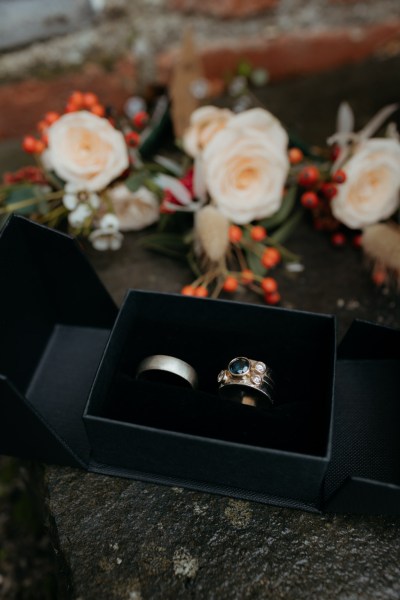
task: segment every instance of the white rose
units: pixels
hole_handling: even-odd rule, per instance
[[[284,129],[279,121],[273,114],[266,110],[261,108],[254,108],[242,112],[236,115],[227,123],[227,127],[230,128],[240,129],[244,131],[250,128],[258,131],[268,137],[268,140],[275,144],[280,148],[286,152],[288,141],[288,136],[286,130]]]
[[[126,169],[129,164],[127,149],[123,135],[118,131],[106,120],[86,111],[67,113],[60,117],[48,130],[48,149],[45,154],[46,165],[55,171],[58,176],[67,182],[75,184],[81,189],[92,191],[98,191],[103,189]]]
[[[203,156],[206,183],[209,194],[217,207],[228,219],[238,224],[246,224],[253,220],[267,217],[275,213],[281,206],[284,186],[288,172],[289,166],[286,149],[282,144],[277,143],[274,135],[271,140],[265,131],[250,127],[239,128],[227,126],[215,136],[205,149]]]
[[[358,229],[390,217],[399,206],[400,176],[400,145],[397,140],[376,138],[367,140],[361,144],[355,153],[343,167],[346,174],[346,181],[338,187],[338,194],[332,201],[331,205],[333,214],[340,222],[353,229]]]
[[[141,187],[135,192],[130,191],[123,183],[116,186],[109,191],[109,197],[111,198],[116,215],[119,221],[119,229],[122,231],[133,231],[140,230],[158,221],[159,217],[159,202],[156,196],[147,187]]]
[[[190,123],[188,128],[183,135],[182,141],[184,149],[188,154],[194,158],[198,157],[217,132],[224,128],[229,121],[233,117],[233,113],[227,109],[221,109],[214,106],[205,106],[195,110],[191,115]]]

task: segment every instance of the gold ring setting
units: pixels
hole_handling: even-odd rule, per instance
[[[239,403],[260,408],[266,405],[273,405],[273,382],[271,374],[271,370],[264,362],[244,357],[236,357],[230,361],[227,368],[221,371],[218,376],[219,390],[220,394]]]

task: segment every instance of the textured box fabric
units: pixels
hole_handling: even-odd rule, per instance
[[[329,316],[237,303],[130,290],[119,313],[76,243],[68,236],[29,222],[21,217],[12,217],[0,235],[0,270],[2,285],[0,312],[2,335],[0,345],[0,453],[77,466],[92,471],[175,485],[317,511],[324,510],[400,514],[399,424],[400,356],[400,331],[356,321],[335,353],[335,319]],[[241,355],[265,361],[273,370],[276,387],[276,405],[272,411],[258,415],[251,407],[234,404],[218,397],[216,375],[235,356]],[[135,380],[135,370],[142,357],[157,353],[174,355],[194,365],[201,383],[197,392],[172,385]]]
[[[34,224],[21,217],[12,217],[1,233],[0,242],[0,274],[2,286],[0,301],[1,334],[0,353],[0,369],[2,394],[0,400],[0,452],[66,464],[86,465],[89,459],[90,449],[82,421],[82,414],[101,355],[117,313],[117,309],[75,241],[68,236]]]

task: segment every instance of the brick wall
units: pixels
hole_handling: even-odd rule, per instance
[[[272,81],[330,69],[375,55],[381,59],[400,52],[400,0],[53,0],[51,15],[42,9],[48,2],[40,0],[42,10],[38,11],[38,0],[0,0],[0,37],[3,41],[3,51],[0,57],[0,136],[7,137],[17,134],[46,109],[63,102],[69,88],[91,88],[118,105],[129,95],[150,80],[167,81],[182,32],[189,25],[193,28],[208,76],[220,78],[243,58],[268,69]],[[19,116],[18,122],[9,118],[10,105]],[[4,33],[13,23],[14,35]],[[18,31],[19,14],[24,37]]]

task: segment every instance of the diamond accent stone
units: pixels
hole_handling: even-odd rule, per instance
[[[250,364],[249,360],[243,357],[239,357],[232,360],[229,364],[228,368],[230,373],[234,376],[243,376],[250,371]]]
[[[225,381],[226,377],[225,371],[221,371],[218,376],[218,383],[220,383],[224,381]]]
[[[251,379],[252,383],[255,383],[253,384],[257,385],[261,384],[262,380],[262,378],[258,375],[253,375]]]
[[[255,370],[259,373],[265,373],[266,371],[266,366],[265,364],[261,362],[257,362],[255,366]]]

